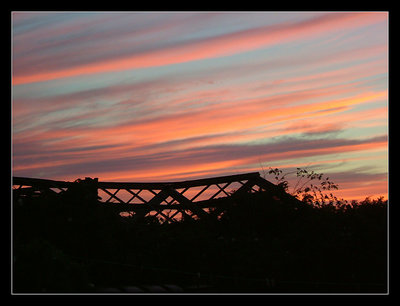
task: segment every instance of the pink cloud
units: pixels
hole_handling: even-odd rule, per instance
[[[386,20],[387,15],[383,13],[329,13],[316,18],[294,24],[287,24],[274,27],[263,27],[239,32],[175,47],[169,47],[159,50],[155,50],[125,58],[121,58],[102,61],[95,63],[57,70],[25,75],[13,75],[13,84],[15,85],[52,80],[54,79],[108,72],[149,67],[155,67],[223,56],[225,56],[269,46],[279,43],[319,36],[326,33],[351,28],[358,27]]]

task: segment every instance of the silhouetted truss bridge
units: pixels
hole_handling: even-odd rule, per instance
[[[22,201],[26,198],[50,195],[54,196],[71,192],[77,192],[88,201],[92,201],[106,206],[122,215],[131,216],[137,219],[152,215],[157,217],[162,222],[174,222],[188,217],[194,219],[216,217],[220,216],[224,211],[226,202],[232,203],[233,199],[245,196],[250,193],[264,192],[277,200],[284,198],[296,200],[276,185],[261,177],[258,172],[175,182],[102,182],[91,178],[79,179],[74,182],[58,181],[45,179],[18,177],[13,177],[13,199]]]

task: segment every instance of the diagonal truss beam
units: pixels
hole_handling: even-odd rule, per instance
[[[191,201],[173,188],[169,188],[168,190],[171,197],[178,201],[183,207],[185,207],[194,213],[199,217],[201,218],[205,218],[209,217],[209,214],[201,208],[199,207]]]
[[[113,193],[109,192],[108,190],[104,188],[99,188],[108,194],[109,196],[110,194],[110,198],[107,199],[106,203],[109,203],[113,197],[114,198],[119,202],[122,203],[126,203],[115,195],[121,190],[119,189],[118,189]]]
[[[232,182],[229,182],[227,183],[222,187],[220,187],[217,183],[216,186],[220,189],[209,199],[211,200],[215,198],[219,193],[223,192],[228,196],[230,195],[225,192],[225,188],[229,186]]]

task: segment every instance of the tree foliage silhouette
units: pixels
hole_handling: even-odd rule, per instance
[[[273,168],[269,167],[269,169],[266,173],[263,168],[264,177],[267,178],[267,175],[272,175],[277,185],[284,189],[287,192],[302,201],[309,204],[318,206],[330,204],[333,205],[339,205],[348,204],[347,200],[337,198],[332,191],[340,189],[339,188],[338,184],[334,183],[330,178],[322,173],[318,173],[314,171],[310,171],[304,168],[298,168],[294,171],[286,172],[277,168]],[[296,176],[294,186],[291,186],[288,177],[291,176]]]

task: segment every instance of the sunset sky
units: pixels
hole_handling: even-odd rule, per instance
[[[72,181],[78,178],[95,177],[102,181],[173,181],[267,170],[271,166],[289,171],[301,166],[327,175],[341,188],[335,194],[350,200],[387,195],[388,161],[388,12],[12,12],[12,168],[14,176],[20,176]]]

